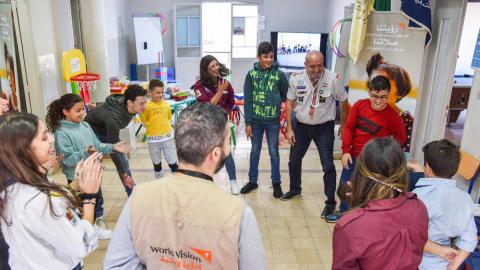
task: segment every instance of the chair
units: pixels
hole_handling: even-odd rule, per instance
[[[468,193],[471,194],[475,183],[476,178],[478,178],[480,173],[480,161],[471,155],[466,152],[461,150],[461,159],[459,167],[458,174],[465,179],[470,181],[469,187],[468,189]],[[476,250],[472,252],[459,269],[466,270],[480,270],[480,252],[477,248]],[[479,223],[479,217],[475,217],[475,221],[477,225],[477,230],[480,229]]]
[[[285,102],[282,102],[280,117],[280,130],[286,140],[288,140],[287,132],[286,127],[287,127],[286,112],[286,107]]]

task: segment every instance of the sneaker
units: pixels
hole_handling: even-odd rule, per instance
[[[251,191],[256,189],[258,188],[258,184],[256,183],[248,182],[240,191],[241,194],[247,194],[251,192]]]
[[[326,219],[326,217],[331,215],[335,214],[335,208],[330,207],[326,206],[325,206],[321,214],[321,218]]]
[[[104,220],[103,216],[99,217],[95,219],[95,224],[93,224],[99,227],[104,230],[108,230],[107,226]]]
[[[280,184],[273,184],[273,197],[278,199],[278,198],[282,197],[283,194],[282,189]]]
[[[236,180],[231,180],[230,183],[231,193],[234,195],[238,195],[240,193],[240,189],[238,185]]]
[[[286,201],[292,199],[292,198],[301,196],[301,193],[295,193],[291,191],[288,191],[288,192],[282,195],[280,199],[284,201]]]
[[[154,173],[155,178],[158,179],[163,177],[164,175],[163,170],[157,172],[156,170]]]
[[[335,223],[340,219],[343,214],[344,213],[342,213],[338,211],[337,210],[334,214],[328,215],[325,217],[326,222],[329,223]]]
[[[111,238],[112,232],[111,230],[105,229],[102,228],[95,224],[93,227],[97,234],[98,238],[98,239],[103,240],[107,240]]]

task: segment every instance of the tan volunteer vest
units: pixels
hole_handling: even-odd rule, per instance
[[[213,182],[180,174],[176,174],[157,181],[153,181],[136,186],[131,197],[131,223],[132,237],[136,252],[142,263],[146,265],[148,269],[194,269],[203,270],[238,269],[238,243],[241,217],[244,207],[244,202],[239,198],[227,193],[216,186]]]

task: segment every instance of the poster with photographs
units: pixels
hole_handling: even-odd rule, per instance
[[[407,142],[403,147],[404,151],[408,152],[410,148],[410,142],[413,125],[413,118],[417,106],[416,102],[416,98],[420,90],[419,86],[426,34],[425,30],[410,30],[408,27],[408,20],[399,13],[374,12],[368,17],[367,28],[363,46],[356,63],[350,65],[349,96],[349,101],[352,105],[358,100],[368,98],[367,81],[377,76],[382,75],[389,79],[391,86],[391,90],[387,102],[403,119],[407,133]]]
[[[14,36],[12,18],[12,13],[11,4],[0,2],[0,90],[2,98],[8,99],[10,104],[10,111],[19,111],[20,107],[19,100],[16,81],[17,83],[15,59]]]

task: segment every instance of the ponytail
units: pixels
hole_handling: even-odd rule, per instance
[[[65,94],[58,99],[52,102],[48,107],[46,118],[46,123],[47,127],[50,132],[54,132],[58,129],[60,120],[64,119],[65,115],[63,114],[63,110],[69,110],[76,104],[84,101],[80,96],[73,94]]]

